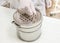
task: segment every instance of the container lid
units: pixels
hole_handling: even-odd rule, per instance
[[[38,11],[39,16],[36,17],[39,17],[39,21],[38,19],[35,23],[33,23],[30,21],[28,21],[27,25],[25,22],[27,21],[23,22],[24,20],[24,18],[22,18],[20,13],[16,12],[15,12],[13,16],[14,21],[22,28],[29,28],[34,27],[41,23],[42,17],[41,13],[39,12]],[[35,17],[35,19],[36,19],[36,18]]]

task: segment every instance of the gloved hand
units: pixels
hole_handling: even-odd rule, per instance
[[[20,0],[20,3],[18,4],[20,4],[18,9],[19,11],[27,14],[32,15],[33,13],[36,14],[35,8],[33,2],[30,0]]]
[[[10,7],[12,8],[19,9],[17,10],[21,13],[25,13],[31,15],[34,13],[35,15],[36,13],[35,8],[33,3],[32,0],[6,0],[9,4],[10,2]],[[5,5],[5,4],[4,3],[4,5]]]

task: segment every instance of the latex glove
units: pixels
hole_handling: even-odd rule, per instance
[[[35,8],[33,2],[30,0],[20,0],[20,4],[18,9],[21,11],[23,11],[23,12],[28,14],[31,15],[34,13],[35,15],[36,13]]]

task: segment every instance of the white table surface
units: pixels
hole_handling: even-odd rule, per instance
[[[5,8],[0,6],[0,43],[60,43],[60,20],[58,19],[51,18],[47,17],[43,17],[42,31],[42,34],[40,38],[34,42],[26,42],[22,41],[17,37],[16,30],[15,26],[11,23],[13,20],[13,13],[16,11],[11,9]]]

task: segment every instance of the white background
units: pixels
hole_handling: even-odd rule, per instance
[[[42,29],[42,34],[40,38],[34,42],[26,42],[22,41],[18,38],[16,33],[16,29],[14,25],[15,24],[10,23],[13,21],[13,13],[16,11],[11,9],[5,8],[0,6],[0,43],[60,43],[60,20],[58,19],[57,19],[46,17],[43,16],[43,20]]]

